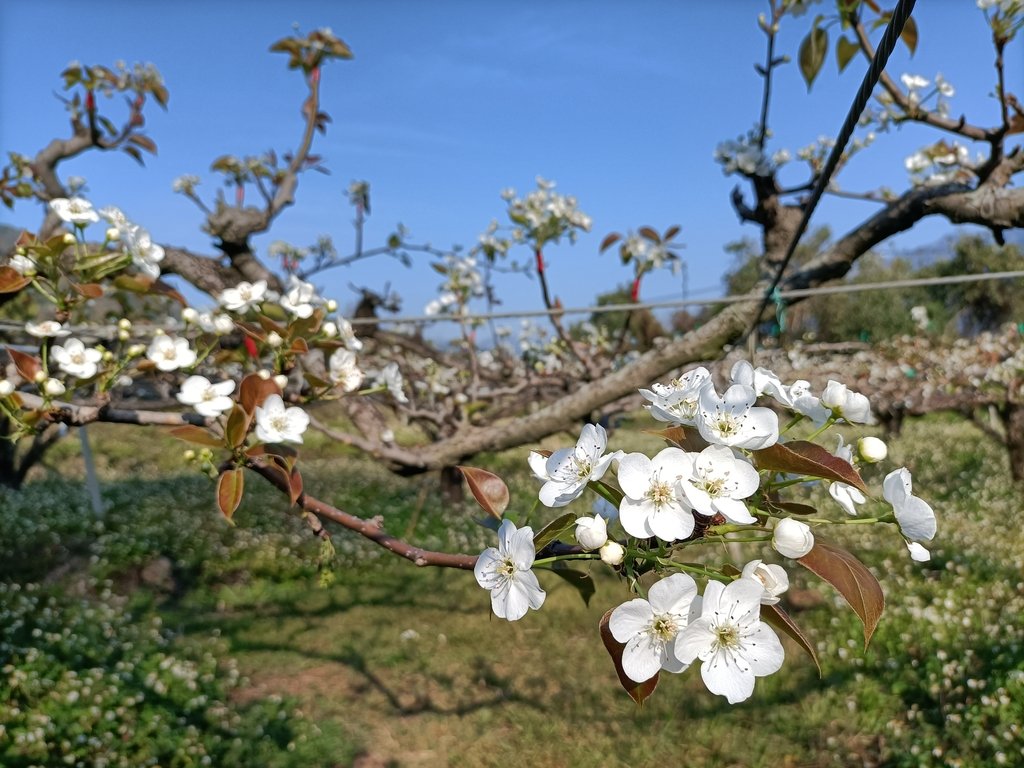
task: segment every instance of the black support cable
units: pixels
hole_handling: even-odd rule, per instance
[[[766,291],[752,323],[744,338],[748,337],[757,327],[765,310],[771,301],[782,279],[784,273],[809,223],[811,217],[827,186],[856,127],[860,117],[872,94],[891,54],[915,5],[915,0],[898,0],[882,38],[862,82],[819,177],[804,209],[803,215],[771,284]]]

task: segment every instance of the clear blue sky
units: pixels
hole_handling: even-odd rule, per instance
[[[350,247],[352,210],[342,196],[351,179],[368,179],[373,187],[367,245],[379,244],[398,222],[438,247],[473,243],[491,219],[502,215],[501,188],[529,191],[537,174],[557,181],[559,192],[574,194],[594,222],[593,232],[574,246],[549,251],[552,287],[566,305],[587,305],[597,293],[630,278],[612,254],[597,254],[604,234],[644,225],[681,225],[691,289],[715,296],[728,263],[723,244],[759,231],[739,224],[728,200],[735,178],[725,178],[711,156],[717,143],[747,131],[757,120],[761,83],[752,66],[765,55],[755,16],[768,5],[750,0],[722,2],[482,2],[478,0],[261,2],[4,0],[0,8],[0,150],[34,154],[48,139],[68,133],[66,116],[57,98],[60,72],[71,59],[89,63],[152,61],[161,70],[171,94],[168,113],[149,108],[147,128],[160,149],[143,170],[126,156],[92,153],[63,165],[62,172],[88,178],[88,196],[98,205],[117,204],[164,242],[214,254],[195,207],[171,191],[171,181],[183,172],[202,175],[204,197],[216,187],[208,164],[224,152],[240,155],[293,148],[300,132],[301,79],[268,46],[298,23],[303,30],[328,25],[353,48],[355,60],[330,63],[323,75],[323,105],[335,121],[315,146],[332,175],[307,174],[301,181],[296,202],[256,244],[262,250],[275,238],[303,245],[329,233],[343,253]],[[917,4],[921,43],[913,61],[900,46],[889,71],[946,76],[957,88],[953,109],[986,126],[998,119],[989,31],[973,0],[931,0]],[[793,63],[780,70],[772,110],[773,148],[796,148],[837,131],[865,67],[858,59],[839,78],[832,59],[809,97]],[[404,295],[406,313],[419,313],[439,280],[424,264],[410,271],[384,260],[319,276],[317,281],[344,306],[353,299],[347,282],[380,287],[388,280]],[[902,158],[939,134],[913,126],[884,136],[839,177],[845,190],[906,186]],[[871,203],[826,199],[812,222],[840,232],[874,210]],[[536,283],[514,276],[498,288],[508,310],[540,305]],[[779,49],[792,55],[818,7],[784,26]],[[894,241],[907,249],[943,236],[950,228],[935,220]],[[644,298],[662,299],[680,296],[680,282],[666,273],[645,282]],[[1009,89],[1021,95],[1024,64],[1019,40],[1008,53]],[[35,228],[40,212],[26,204],[0,215],[5,222]],[[802,182],[802,165],[793,163],[783,181]]]

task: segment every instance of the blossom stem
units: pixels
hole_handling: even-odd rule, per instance
[[[834,415],[830,415],[823,425],[803,439],[807,441],[812,441],[836,423],[837,419]]]
[[[589,560],[600,559],[600,555],[595,552],[591,553],[582,553],[562,555],[557,555],[545,558],[535,560],[532,567],[537,567],[544,566],[550,563],[567,560]]]

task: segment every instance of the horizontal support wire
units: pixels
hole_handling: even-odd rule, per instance
[[[764,294],[758,292],[704,299],[684,299],[654,302],[623,303],[578,307],[511,311],[457,315],[429,315],[348,319],[353,326],[387,324],[395,325],[414,324],[481,322],[489,320],[541,317],[552,315],[604,314],[612,312],[710,306],[760,301]],[[777,295],[782,299],[803,299],[818,296],[916,287],[950,285],[997,280],[1024,279],[1024,270],[1013,271],[991,272],[861,283],[850,283],[780,291]],[[139,323],[132,326],[133,336],[137,338],[153,334],[156,330],[165,331],[182,331],[185,326],[180,323],[150,326]],[[93,335],[115,335],[119,329],[117,325],[95,326],[63,326],[72,333],[83,332]],[[0,331],[24,331],[24,325],[0,320]]]

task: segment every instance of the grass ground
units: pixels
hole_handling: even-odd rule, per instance
[[[45,472],[18,496],[0,496],[0,521],[4,526],[0,573],[6,583],[55,580],[65,590],[76,568],[130,596],[133,621],[159,617],[181,643],[214,643],[219,659],[233,658],[245,682],[228,693],[230,706],[241,710],[283,697],[320,728],[305,737],[317,748],[298,747],[304,766],[647,766],[976,766],[1024,764],[1024,536],[1017,521],[1024,508],[1021,490],[1008,481],[1005,455],[988,438],[957,418],[937,417],[910,423],[891,445],[892,459],[913,469],[915,492],[932,502],[941,521],[931,564],[912,564],[897,537],[858,532],[843,538],[880,576],[889,604],[873,643],[865,653],[858,622],[829,587],[796,573],[793,615],[816,642],[824,676],[791,644],[781,673],[760,681],[752,700],[734,707],[707,693],[696,674],[665,676],[656,694],[639,710],[621,690],[595,630],[602,613],[627,598],[625,587],[595,568],[599,591],[586,607],[568,584],[540,575],[549,597],[543,609],[512,625],[489,617],[487,596],[466,572],[417,569],[339,531],[334,585],[318,587],[317,550],[301,525],[268,490],[248,494],[231,529],[213,512],[212,485],[202,477],[179,475],[181,444],[136,429],[91,429],[110,510],[103,523],[92,523],[82,488],[72,479],[80,469],[75,441],[65,441]],[[472,508],[442,508],[429,477],[404,481],[335,448],[314,445],[305,475],[307,488],[359,515],[384,514],[387,528],[429,546],[476,552],[490,544],[491,534],[471,523]],[[519,450],[477,462],[501,470],[514,490],[514,504],[527,509],[536,491]],[[172,565],[171,583],[139,588],[141,570],[162,554]],[[647,440],[620,430],[613,442]]]

